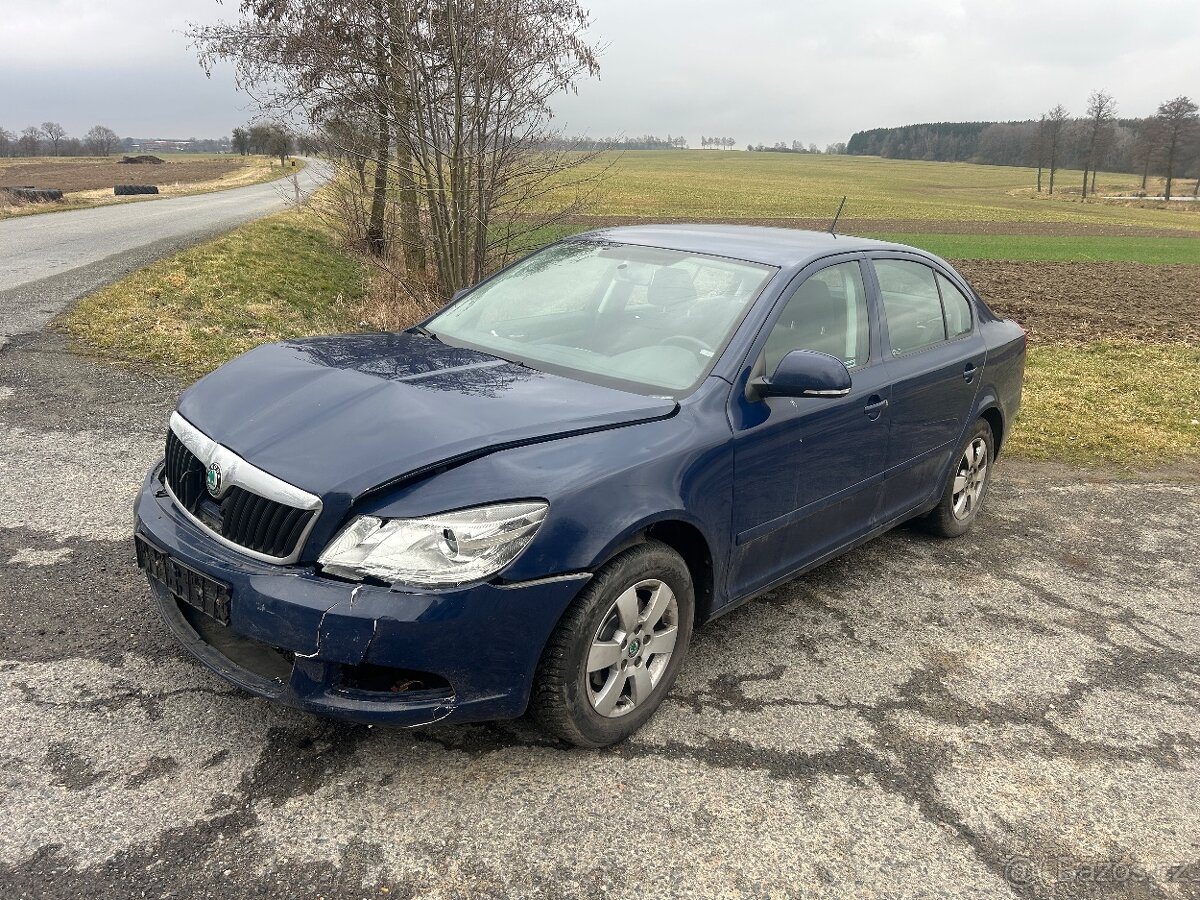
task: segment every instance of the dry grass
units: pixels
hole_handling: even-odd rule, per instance
[[[58,325],[80,341],[110,359],[160,366],[176,377],[197,378],[231,358],[262,343],[298,336],[359,330],[368,326],[361,313],[366,274],[360,262],[339,251],[332,234],[310,211],[289,211],[258,221],[148,267],[83,299]]]
[[[1103,342],[1081,347],[1046,345],[1029,347],[1023,406],[1009,446],[1012,455],[1078,464],[1110,464],[1128,467],[1149,467],[1200,456],[1200,347],[1184,344],[1138,344]]]

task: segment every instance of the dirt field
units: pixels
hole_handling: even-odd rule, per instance
[[[110,189],[117,184],[151,184],[160,186],[178,183],[196,183],[216,180],[244,166],[247,160],[239,155],[227,157],[167,159],[160,165],[138,165],[122,164],[115,158],[82,158],[74,159],[54,158],[15,161],[9,164],[0,163],[0,186],[29,186],[62,190],[66,193],[100,189]]]
[[[1109,340],[1200,344],[1200,265],[1145,265],[1134,263],[1080,263],[971,260],[954,262],[956,266],[997,313],[1014,318],[1030,332],[1030,341],[1062,344]]]

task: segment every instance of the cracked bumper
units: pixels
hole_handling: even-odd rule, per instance
[[[355,585],[318,576],[311,566],[275,566],[257,562],[224,547],[181,515],[167,496],[158,496],[157,468],[146,479],[136,505],[136,533],[180,563],[231,586],[229,626],[200,621],[153,578],[150,583],[165,622],[186,649],[222,678],[260,696],[319,714],[370,723],[414,726],[440,721],[461,722],[517,717],[525,711],[537,662],[554,626],[587,579],[587,575],[512,585],[485,584],[445,591],[411,592]],[[431,673],[448,682],[447,690],[398,692],[361,689],[351,676],[365,666]],[[247,648],[274,654],[272,667],[244,665]]]

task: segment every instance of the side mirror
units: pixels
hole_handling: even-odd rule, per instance
[[[453,303],[457,301],[468,293],[470,289],[468,288],[463,288],[454,293],[450,299],[449,303]]]
[[[850,373],[841,360],[829,354],[810,350],[794,350],[787,353],[779,363],[773,375],[768,378],[757,378],[752,383],[752,388],[759,399],[774,396],[801,397],[840,397],[848,394],[852,384]]]

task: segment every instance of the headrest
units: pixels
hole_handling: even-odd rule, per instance
[[[655,272],[647,293],[647,300],[652,305],[668,307],[697,300],[697,293],[690,274],[681,268],[662,267]]]

